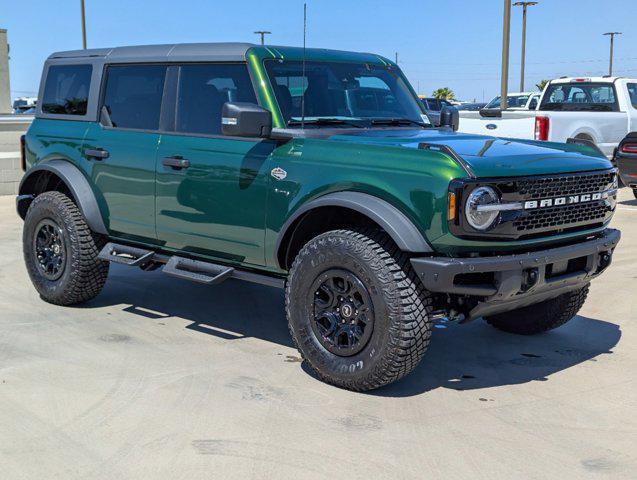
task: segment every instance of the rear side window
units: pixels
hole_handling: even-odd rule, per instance
[[[110,116],[113,127],[134,129],[157,130],[159,125],[162,98],[167,67],[163,65],[132,65],[128,66],[108,66],[107,75],[103,104]]]
[[[227,102],[246,102],[253,103],[257,102],[252,84],[245,64],[195,64],[180,66],[177,99],[176,124],[176,131],[185,133],[208,134],[221,134],[221,113],[223,104]]]
[[[629,83],[627,85],[631,103],[633,107],[637,109],[637,83]]]
[[[49,67],[46,79],[42,103],[42,112],[49,114],[80,115],[86,115],[92,69],[92,65],[59,65]]]

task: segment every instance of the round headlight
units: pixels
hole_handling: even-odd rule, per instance
[[[480,187],[472,191],[468,197],[465,206],[465,215],[468,222],[474,229],[482,231],[486,230],[492,226],[499,215],[499,210],[479,209],[478,207],[482,206],[495,205],[499,204],[499,197],[493,188],[485,186],[486,187]]]

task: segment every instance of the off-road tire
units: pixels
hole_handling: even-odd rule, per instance
[[[542,333],[560,327],[576,316],[578,312],[585,302],[589,289],[588,285],[582,288],[536,304],[492,316],[485,317],[486,322],[498,329],[510,333],[525,335],[532,335]]]
[[[61,192],[51,191],[39,195],[33,200],[26,214],[23,231],[23,251],[27,270],[32,282],[42,299],[55,305],[72,305],[87,301],[99,294],[105,284],[109,268],[109,263],[97,259],[98,253],[105,243],[105,239],[91,232],[81,212],[74,202]],[[66,252],[63,272],[59,279],[50,280],[40,271],[34,244],[35,228],[44,220],[51,220],[60,227]]]
[[[408,258],[385,233],[374,229],[365,229],[360,231],[338,230],[327,232],[316,237],[305,245],[294,260],[286,287],[286,310],[290,332],[298,349],[306,363],[320,379],[330,384],[350,390],[361,391],[371,390],[391,383],[410,373],[418,364],[427,350],[431,336],[432,324],[430,317],[433,296],[425,290],[412,269]],[[310,291],[316,279],[325,272],[336,267],[355,274],[369,292],[374,311],[374,325],[371,337],[361,351],[351,356],[340,356],[330,352],[321,344],[312,328],[314,305],[309,300],[314,293]]]

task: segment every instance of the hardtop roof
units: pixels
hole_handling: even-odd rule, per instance
[[[162,58],[175,60],[184,57],[222,58],[229,60],[243,60],[248,49],[255,45],[250,43],[184,43],[182,44],[171,44],[127,46],[108,48],[101,48],[55,52],[49,56],[49,59],[101,58],[113,61],[134,59],[141,60]]]
[[[74,62],[84,59],[102,62],[133,62],[156,61],[245,61],[248,50],[253,49],[258,56],[265,58],[296,60],[306,56],[308,60],[327,60],[354,61],[387,64],[392,62],[376,54],[316,48],[306,48],[285,46],[257,45],[250,43],[235,43],[193,43],[127,46],[108,48],[100,48],[54,52],[47,60],[55,62],[68,60]]]

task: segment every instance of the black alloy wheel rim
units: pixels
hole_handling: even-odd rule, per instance
[[[36,227],[33,241],[33,245],[36,257],[36,264],[41,274],[48,280],[54,281],[60,278],[64,272],[66,261],[66,249],[64,240],[63,231],[52,219],[44,219]]]
[[[330,352],[339,356],[352,356],[364,349],[372,335],[374,324],[374,317],[372,301],[367,289],[357,276],[347,270],[337,269],[331,269],[321,274],[315,281],[311,290],[313,298],[313,315],[311,321],[312,328],[321,345]]]

